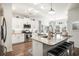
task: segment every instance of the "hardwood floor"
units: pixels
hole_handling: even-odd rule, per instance
[[[14,45],[13,46],[13,51],[6,54],[6,56],[31,56],[31,54],[32,42],[25,42],[27,43],[22,43]]]
[[[27,43],[22,43],[13,45],[13,51],[11,52],[9,52],[5,55],[8,56],[31,56],[31,54],[32,42],[25,42]],[[75,48],[74,51],[75,51],[74,56],[79,56],[79,48]]]
[[[74,56],[79,56],[79,48],[75,48],[75,50],[74,48],[75,52]]]

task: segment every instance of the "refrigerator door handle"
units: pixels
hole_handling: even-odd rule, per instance
[[[7,27],[5,18],[3,18],[3,23],[1,27],[1,38],[5,44],[7,33]]]

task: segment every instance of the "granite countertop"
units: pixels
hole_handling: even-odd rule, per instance
[[[60,42],[68,40],[70,37],[71,36],[64,37],[63,35],[61,39],[56,39],[54,36],[53,38],[49,40],[48,38],[44,38],[36,34],[33,34],[32,39],[40,42],[48,45],[54,45]]]

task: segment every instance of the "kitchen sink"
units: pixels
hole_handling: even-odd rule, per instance
[[[45,34],[39,34],[37,35],[43,38],[47,38],[48,36]]]
[[[42,36],[43,38],[47,38],[49,36]]]

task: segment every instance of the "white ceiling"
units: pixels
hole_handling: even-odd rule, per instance
[[[50,9],[51,5],[50,7],[50,3],[40,3],[36,4],[32,3],[14,3],[13,5],[12,3],[13,14],[20,14],[24,16],[29,16],[33,18],[38,18],[45,17],[48,13]],[[69,8],[73,8],[77,6],[78,8],[79,4],[76,4],[72,3],[74,4],[68,3],[52,3],[52,7],[55,11],[55,15],[54,13],[53,17],[58,18],[63,18],[67,17],[67,13]]]
[[[20,14],[24,16],[29,16],[34,18],[38,18],[45,17],[48,13],[50,9],[50,3],[40,3],[36,4],[32,3],[13,3],[12,6],[13,14]],[[67,16],[67,13],[68,9],[79,8],[79,3],[52,3],[52,8],[55,10],[55,14],[53,16],[57,18],[61,18]],[[2,11],[2,4],[0,4],[0,15]],[[29,10],[30,8],[30,12]],[[32,9],[32,10],[31,11],[31,9]],[[39,12],[38,13],[38,11],[39,11]]]
[[[29,15],[27,16],[34,17],[43,17],[47,15],[49,11],[51,6],[50,7],[50,3],[41,3],[37,4],[29,3],[14,3],[13,5],[12,3],[13,13],[16,14],[20,14],[25,16]],[[55,10],[55,14],[53,16],[57,17],[55,18],[59,18],[66,17],[67,16],[67,12],[70,5],[69,3],[52,3],[52,8]]]
[[[70,8],[70,10],[75,8],[79,8],[79,3],[72,3],[70,6],[69,10]]]

